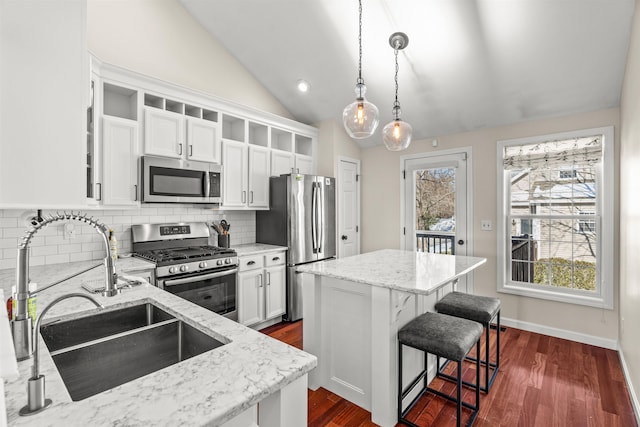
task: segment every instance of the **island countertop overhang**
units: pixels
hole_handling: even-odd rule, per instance
[[[486,258],[466,256],[437,254],[391,249],[383,249],[349,257],[303,265],[297,268],[297,272],[329,277],[417,294],[428,295],[436,291],[446,284],[450,283],[467,274],[486,262]]]

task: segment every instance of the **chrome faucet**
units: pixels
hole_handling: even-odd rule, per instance
[[[35,292],[29,292],[29,245],[34,235],[40,230],[54,222],[66,220],[77,220],[91,225],[102,237],[106,253],[104,261],[105,273],[105,288],[101,295],[106,296],[115,296],[121,291],[117,286],[117,276],[114,263],[110,253],[108,234],[108,227],[96,220],[80,213],[69,213],[65,212],[46,216],[45,218],[35,222],[33,226],[25,232],[25,235],[18,247],[16,280],[17,284],[16,307],[15,316],[11,323],[13,339],[16,355],[18,361],[30,358],[33,353],[33,335],[32,331],[33,321],[28,314],[28,299],[35,294],[99,266],[103,264],[98,264],[53,283],[43,287]]]
[[[97,308],[104,308],[101,304],[92,297],[81,293],[70,293],[57,298],[46,307],[37,318],[33,332],[34,352],[34,356],[32,374],[28,381],[28,403],[19,411],[19,415],[23,416],[35,414],[45,409],[52,404],[52,400],[46,398],[45,391],[45,375],[40,375],[39,368],[39,363],[38,336],[41,322],[45,314],[56,304],[66,299],[74,297],[78,297],[87,299],[93,303]]]

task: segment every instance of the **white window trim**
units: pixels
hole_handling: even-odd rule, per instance
[[[498,141],[497,146],[497,279],[497,291],[499,292],[588,306],[610,309],[614,308],[614,197],[615,190],[614,181],[614,130],[612,126],[552,134]],[[512,281],[509,274],[510,270],[507,260],[507,244],[510,240],[510,228],[506,221],[509,211],[509,202],[505,197],[508,193],[508,180],[504,179],[503,154],[505,146],[532,144],[532,143],[591,136],[592,135],[602,135],[603,157],[602,179],[599,188],[599,209],[602,217],[598,253],[600,257],[599,284],[599,293],[592,295],[578,295],[572,292],[567,292],[528,288]]]

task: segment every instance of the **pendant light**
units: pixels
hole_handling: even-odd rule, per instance
[[[379,112],[377,106],[365,100],[366,87],[362,75],[362,0],[359,0],[359,30],[358,41],[359,47],[358,76],[355,88],[356,100],[343,109],[343,123],[346,131],[352,138],[359,139],[369,138],[375,131],[379,122]]]
[[[399,69],[398,62],[398,52],[403,49],[408,45],[408,36],[401,32],[396,32],[390,36],[389,43],[394,50],[395,60],[395,100],[392,111],[394,119],[383,128],[383,141],[386,147],[390,151],[400,151],[406,149],[410,144],[412,136],[412,126],[408,123],[400,119],[401,113],[400,104],[398,100],[398,73]]]

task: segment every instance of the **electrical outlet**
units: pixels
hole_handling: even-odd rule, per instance
[[[75,238],[76,232],[75,228],[75,224],[71,222],[67,222],[64,226],[64,230],[63,234],[64,238],[70,240],[74,238]]]
[[[492,231],[492,221],[490,220],[481,220],[481,229],[484,231]]]

